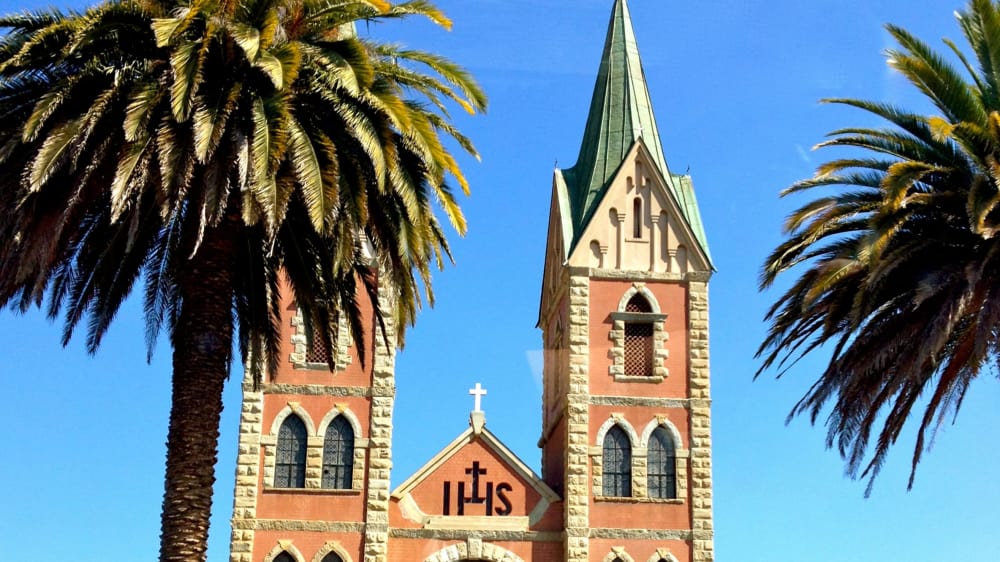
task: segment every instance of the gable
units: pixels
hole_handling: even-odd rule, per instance
[[[477,434],[471,427],[392,493],[392,498],[403,518],[425,528],[471,529],[483,528],[527,530],[540,521],[550,510],[550,505],[560,498],[485,428]]]
[[[668,182],[676,179],[663,177],[640,138],[635,142],[604,193],[589,221],[582,229],[568,259],[569,265],[576,267],[675,273],[708,272],[712,270],[710,259],[692,227]]]
[[[535,327],[540,327],[544,325],[546,316],[560,287],[559,277],[567,257],[567,247],[573,237],[568,198],[561,171],[556,169],[553,176],[553,184],[547,233],[546,249],[543,268],[542,292],[540,297],[538,322]]]

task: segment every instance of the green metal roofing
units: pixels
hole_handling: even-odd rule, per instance
[[[671,174],[665,160],[626,0],[615,0],[580,152],[575,166],[562,171],[568,193],[573,234],[571,248],[575,245],[630,149],[641,139],[675,198],[704,253],[708,257],[708,247],[690,177]]]

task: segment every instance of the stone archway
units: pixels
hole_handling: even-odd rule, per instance
[[[457,543],[444,548],[426,558],[422,562],[450,562],[454,561],[473,562],[524,562],[522,558],[510,551],[496,545],[485,543],[480,539],[475,537],[470,537],[463,543]]]

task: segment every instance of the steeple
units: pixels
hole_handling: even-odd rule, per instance
[[[574,245],[631,148],[639,139],[643,142],[653,161],[679,205],[698,242],[708,255],[707,243],[689,176],[671,174],[666,162],[641,62],[630,15],[626,0],[615,0],[579,155],[575,166],[562,171],[568,193]]]

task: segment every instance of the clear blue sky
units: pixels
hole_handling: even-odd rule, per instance
[[[819,361],[805,361],[784,379],[752,381],[764,310],[777,293],[758,295],[755,284],[761,260],[780,238],[780,224],[795,202],[778,200],[778,190],[808,175],[826,155],[809,151],[832,128],[873,122],[858,112],[817,104],[819,97],[864,97],[927,109],[887,67],[881,52],[890,44],[882,23],[898,23],[938,46],[940,37],[960,37],[952,13],[962,0],[853,0],[691,1],[629,0],[668,164],[678,173],[690,168],[718,272],[710,283],[716,546],[719,561],[883,561],[995,560],[1000,549],[1000,488],[995,477],[1000,460],[1000,386],[992,375],[974,384],[955,425],[943,428],[910,493],[905,491],[913,431],[900,441],[870,499],[863,499],[864,484],[844,478],[840,457],[823,447],[825,431],[800,419],[785,427],[785,415],[813,378]],[[612,0],[439,0],[456,25],[450,34],[419,22],[372,28],[379,37],[444,53],[474,71],[492,98],[488,116],[458,119],[483,154],[483,161],[462,160],[474,194],[462,202],[471,226],[466,239],[452,238],[457,265],[434,277],[438,306],[423,312],[398,360],[392,483],[399,484],[466,426],[471,403],[466,390],[479,381],[490,391],[484,402],[489,427],[537,471],[541,387],[537,362],[541,345],[535,322],[553,164],[569,167],[576,159]],[[65,350],[58,345],[60,330],[37,313],[0,312],[0,382],[5,406],[0,411],[0,560],[151,561],[156,559],[170,375],[169,350],[161,345],[151,365],[146,365],[139,305],[127,305],[96,358],[86,356],[79,337]],[[235,373],[227,390],[209,561],[227,561],[241,373]],[[0,0],[0,13],[22,9],[26,4]]]

